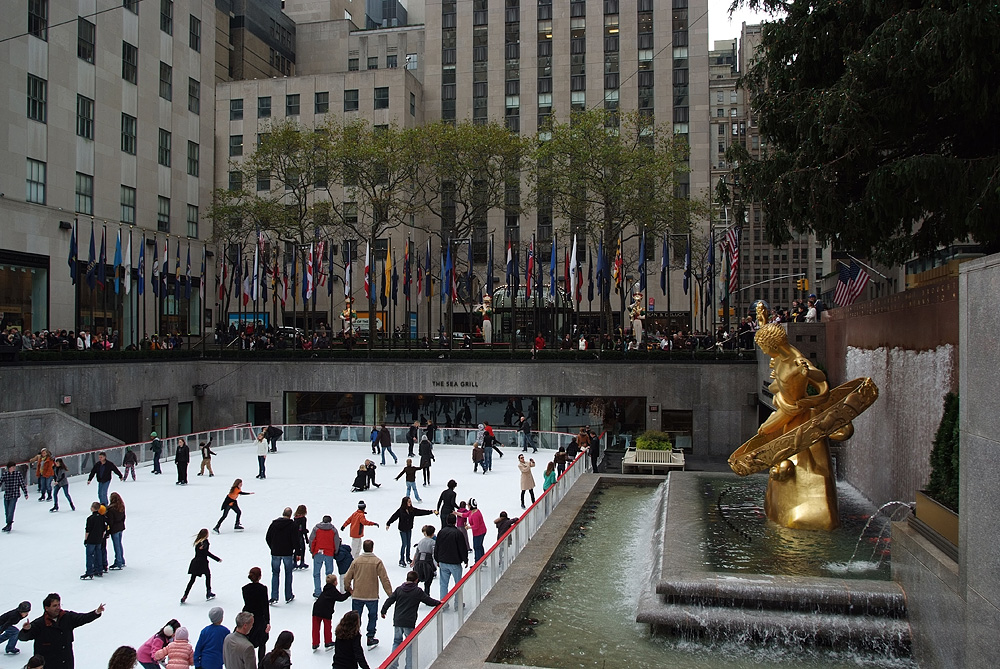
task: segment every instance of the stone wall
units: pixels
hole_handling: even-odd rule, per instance
[[[56,409],[37,409],[28,411],[0,413],[0,434],[5,435],[1,460],[5,463],[9,458],[21,463],[36,455],[42,447],[46,447],[57,457],[84,450],[100,448],[109,448],[121,443],[117,440],[81,421]]]

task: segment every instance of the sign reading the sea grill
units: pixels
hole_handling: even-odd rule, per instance
[[[439,388],[478,388],[478,382],[465,380],[461,381],[449,380],[432,380],[432,387]]]

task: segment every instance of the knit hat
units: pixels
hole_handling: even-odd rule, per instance
[[[157,437],[157,432],[153,431],[152,433],[151,431],[151,437]]]
[[[31,608],[31,603],[28,601],[22,601],[17,608],[18,612],[30,612]]]
[[[358,509],[362,510],[366,509],[366,505],[364,501],[363,500],[358,502]]]
[[[224,610],[220,607],[214,607],[209,611],[208,615],[210,622],[214,624],[218,624],[222,622],[224,615]]]
[[[174,635],[174,628],[170,625],[166,625],[162,630],[164,636],[169,637],[173,637]]]
[[[176,631],[174,635],[174,640],[188,640],[189,636],[188,631],[186,627],[180,626]]]
[[[101,505],[99,509],[99,514],[102,515],[106,515],[107,509],[106,505]]]

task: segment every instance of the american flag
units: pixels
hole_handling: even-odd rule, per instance
[[[834,297],[835,303],[842,307],[851,305],[860,295],[870,280],[870,275],[853,260],[848,265],[841,263],[838,281]]]
[[[725,243],[729,256],[730,261],[729,288],[730,293],[736,292],[738,281],[738,271],[740,254],[739,245],[739,239],[740,231],[737,226],[732,226],[726,233]]]

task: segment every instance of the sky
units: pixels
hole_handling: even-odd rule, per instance
[[[730,19],[728,10],[732,0],[708,0],[709,18],[709,49],[713,47],[715,41],[735,38],[739,37],[742,23],[752,24],[761,22],[770,18],[766,13],[756,13],[744,8],[738,9]]]
[[[264,538],[268,525],[288,506],[307,505],[310,529],[328,513],[338,528],[364,499],[368,517],[382,526],[369,528],[365,535],[375,541],[375,554],[384,561],[393,588],[403,583],[407,569],[399,568],[400,536],[395,527],[386,532],[384,523],[399,506],[406,484],[392,480],[405,464],[406,443],[394,445],[401,462],[378,467],[376,480],[382,487],[357,494],[349,491],[359,464],[372,455],[369,443],[279,442],[278,453],[266,457],[267,479],[257,481],[256,443],[219,448],[213,462],[215,477],[196,476],[201,458],[192,454],[188,487],[175,486],[176,470],[172,462],[162,464],[163,476],[152,476],[149,464],[137,467],[137,481],[111,482],[126,504],[126,529],[123,535],[126,568],[86,582],[79,579],[85,568],[83,537],[90,504],[97,497],[97,483],[87,485],[85,476],[73,477],[69,489],[76,512],[61,498],[59,512],[50,514],[51,503],[39,503],[35,488],[17,504],[13,532],[0,537],[6,574],[0,611],[9,611],[24,599],[32,603],[30,621],[42,614],[42,600],[49,591],[61,594],[63,609],[86,613],[105,603],[104,616],[76,630],[74,648],[77,669],[104,669],[114,649],[121,645],[140,646],[173,617],[189,629],[192,645],[208,622],[208,610],[217,605],[225,610],[224,625],[232,629],[234,616],[242,608],[241,590],[251,566],[261,566],[266,586],[270,584],[270,554]],[[486,475],[472,473],[471,446],[436,445],[431,486],[420,486],[418,508],[433,509],[449,478],[456,478],[458,499],[476,498],[488,526],[487,550],[497,538],[492,521],[505,509],[513,517],[521,514],[516,449],[505,448],[505,457],[493,459],[494,470]],[[329,668],[332,651],[311,650],[312,560],[309,556],[310,569],[294,572],[294,602],[271,606],[271,645],[282,629],[296,634],[291,653],[295,669]],[[219,517],[221,503],[235,477],[244,478],[244,491],[256,494],[239,498],[244,532],[233,532],[234,515],[229,514],[220,535],[210,534],[210,550],[223,561],[210,563],[215,600],[206,602],[204,580],[197,580],[185,605],[178,602],[188,581],[187,568],[193,554],[192,541],[200,528],[211,528]],[[393,640],[392,610],[378,624],[379,647],[365,654],[374,668],[389,655]],[[553,452],[540,451],[535,457],[536,494],[540,494],[544,467]],[[21,667],[32,653],[33,643],[20,641],[20,662],[0,660],[0,667]],[[350,609],[350,600],[335,605],[334,624]],[[459,625],[453,610],[444,614],[447,629]],[[435,578],[430,594],[437,599],[440,586]],[[427,522],[439,527],[438,517],[430,515]],[[413,544],[423,523],[417,522]],[[421,618],[432,610],[421,606]],[[109,562],[115,557],[108,541]],[[506,442],[508,433],[497,433]]]

